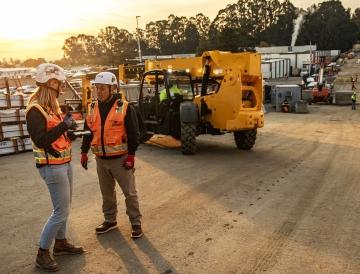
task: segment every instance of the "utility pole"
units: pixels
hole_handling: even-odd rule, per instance
[[[138,18],[141,16],[136,16],[136,20],[137,26],[136,30],[137,32],[137,40],[138,46],[139,60],[141,64],[142,62],[142,56],[141,52],[140,39],[140,35],[138,25]]]
[[[310,42],[310,58],[309,73],[309,77],[312,73],[311,74],[312,71],[312,48],[311,39]]]

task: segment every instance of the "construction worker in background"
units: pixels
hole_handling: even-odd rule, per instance
[[[38,267],[48,271],[59,271],[59,266],[50,255],[49,249],[54,239],[53,255],[74,254],[79,254],[84,252],[83,247],[77,247],[69,243],[66,238],[66,231],[72,196],[73,182],[73,176],[71,164],[71,141],[74,137],[66,132],[70,129],[76,129],[77,126],[70,113],[62,120],[61,112],[57,98],[62,91],[62,85],[64,84],[65,76],[62,68],[54,64],[45,63],[38,66],[35,80],[38,87],[37,91],[31,96],[29,102],[26,112],[27,129],[33,142],[33,150],[35,158],[36,166],[49,191],[53,207],[53,211],[42,231],[36,261]]]
[[[355,85],[355,80],[356,82],[357,78],[356,81],[354,76],[351,77],[352,86],[352,90],[356,90],[357,89]]]
[[[88,113],[84,127],[85,130],[90,130],[92,134],[84,137],[81,148],[81,163],[84,168],[87,169],[88,158],[87,154],[91,146],[92,152],[96,155],[97,171],[98,177],[103,200],[102,208],[104,216],[104,222],[96,228],[96,233],[101,234],[105,233],[117,227],[117,204],[115,188],[115,180],[117,181],[125,196],[126,211],[132,226],[131,238],[140,238],[143,234],[141,226],[141,216],[135,184],[134,170],[135,153],[139,144],[139,133],[137,116],[133,107],[126,101],[122,99],[120,94],[116,93],[118,86],[116,76],[109,72],[102,72],[96,75],[94,82],[96,87],[97,101],[89,105]]]
[[[282,112],[287,113],[289,112],[289,103],[287,99],[286,99],[282,102],[281,106]]]
[[[169,92],[170,92],[170,96],[173,97],[176,95],[174,94],[182,95],[182,90],[179,88],[177,83],[173,80],[169,78],[168,84]],[[164,100],[168,99],[166,89],[164,88],[159,92],[160,98],[160,102],[164,101]]]
[[[352,103],[352,110],[356,110],[356,105],[357,95],[355,91],[354,91],[351,97]]]

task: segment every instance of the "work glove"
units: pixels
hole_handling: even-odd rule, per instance
[[[88,161],[88,158],[87,153],[81,153],[81,164],[83,168],[87,170],[88,169],[87,165]]]
[[[73,141],[78,137],[71,131],[67,131],[67,137],[72,141]]]
[[[124,168],[128,170],[132,169],[134,168],[135,156],[136,155],[127,155],[127,157],[124,162],[123,165]]]
[[[63,122],[66,124],[67,128],[72,130],[76,130],[78,126],[74,119],[73,120],[72,115],[69,111],[64,118]]]

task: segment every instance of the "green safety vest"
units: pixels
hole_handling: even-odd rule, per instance
[[[351,97],[352,100],[356,101],[356,94],[353,94]]]
[[[171,87],[169,91],[170,91],[170,95],[173,96],[175,95],[173,94],[179,94],[181,95],[182,93],[180,89],[178,87],[174,86],[172,87]],[[160,94],[160,102],[161,102],[166,99],[167,99],[167,96],[166,89],[162,89],[159,94]]]

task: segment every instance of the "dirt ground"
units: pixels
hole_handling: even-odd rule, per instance
[[[62,273],[284,273],[360,273],[360,167],[359,160],[360,110],[352,111],[350,106],[345,107],[316,105],[310,107],[311,114],[267,113],[265,127],[259,130],[257,143],[252,151],[240,151],[235,148],[232,135],[216,136],[203,136],[198,138],[198,155],[184,157],[177,148],[161,148],[151,145],[142,145],[137,153],[136,164],[136,177],[143,218],[144,237],[136,241],[130,240],[130,227],[124,208],[124,199],[118,187],[118,218],[119,228],[101,236],[96,236],[93,229],[103,221],[101,210],[101,200],[94,159],[90,162],[88,171],[83,170],[79,163],[79,142],[75,142],[73,163],[75,178],[75,185],[69,233],[69,237],[75,242],[83,245],[88,251],[85,255],[58,258]],[[1,193],[0,273],[38,273],[34,261],[40,232],[51,210],[49,195],[35,168],[32,153],[0,157],[1,175]]]

